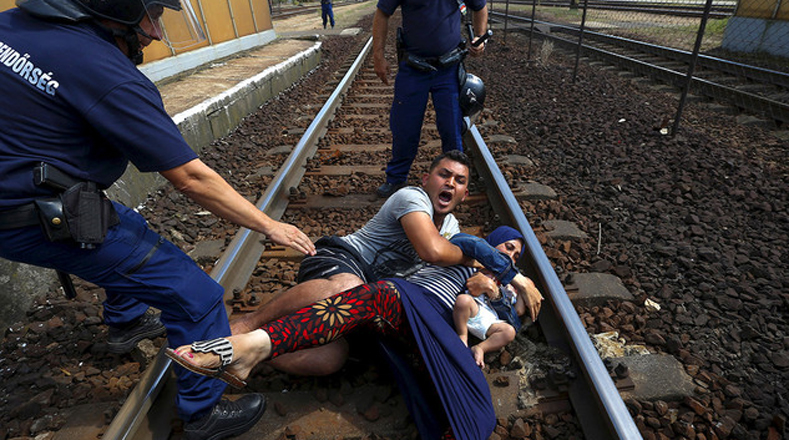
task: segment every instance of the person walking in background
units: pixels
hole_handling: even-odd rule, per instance
[[[405,185],[412,164],[417,154],[428,97],[431,96],[436,115],[436,124],[442,141],[442,151],[463,150],[461,137],[463,122],[459,99],[460,80],[459,76],[460,62],[462,58],[461,19],[467,8],[471,9],[473,27],[475,35],[483,35],[487,30],[487,9],[486,0],[439,0],[428,2],[413,0],[379,0],[373,20],[373,55],[375,72],[384,84],[389,84],[389,64],[384,55],[389,25],[389,17],[400,7],[402,16],[402,28],[397,30],[398,72],[395,80],[394,97],[390,113],[390,127],[392,134],[392,157],[386,168],[386,180],[377,190],[377,196],[386,198]],[[473,56],[481,56],[486,45],[483,41],[478,46],[470,45],[469,52]],[[472,43],[476,43],[479,37],[474,37]]]
[[[332,5],[332,0],[321,0],[321,12],[323,24],[323,28],[326,29],[327,23],[331,22],[330,23],[332,30],[335,26],[335,22]]]

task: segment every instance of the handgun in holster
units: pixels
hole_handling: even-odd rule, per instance
[[[74,241],[84,249],[91,249],[103,242],[108,228],[120,222],[112,204],[98,188],[96,183],[77,179],[49,164],[43,162],[33,168],[33,176],[35,185],[52,190],[58,194],[53,197],[36,199],[34,202],[38,209],[40,220],[48,239],[52,241]]]
[[[80,182],[52,165],[42,162],[34,167],[33,173],[34,185],[46,188],[59,194],[52,197],[41,198],[34,200],[38,212],[41,225],[48,240],[55,242],[68,240],[72,238],[63,208],[63,204],[60,194],[64,192],[69,188]]]

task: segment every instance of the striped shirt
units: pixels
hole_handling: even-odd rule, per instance
[[[476,269],[461,265],[446,267],[431,265],[426,265],[410,276],[406,280],[414,284],[424,288],[431,293],[437,296],[440,300],[449,310],[453,309],[457,296],[466,290],[466,280],[476,272]]]

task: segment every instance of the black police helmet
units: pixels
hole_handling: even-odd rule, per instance
[[[485,96],[486,96],[484,83],[480,78],[467,72],[465,80],[461,87],[459,99],[461,109],[463,116],[472,117],[476,116],[484,107]]]
[[[32,15],[42,19],[70,22],[78,22],[98,18],[103,18],[133,26],[138,25],[143,18],[148,7],[156,4],[175,10],[181,10],[180,0],[17,0],[16,4],[19,8]]]
[[[138,25],[145,15],[148,8],[154,5],[160,5],[177,11],[181,9],[180,0],[74,0],[87,10],[90,14],[96,17],[107,19],[132,26]]]

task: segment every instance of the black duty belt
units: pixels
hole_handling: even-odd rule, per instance
[[[35,206],[32,202],[12,209],[0,211],[0,230],[14,229],[28,226],[39,225],[40,223],[39,217]]]

